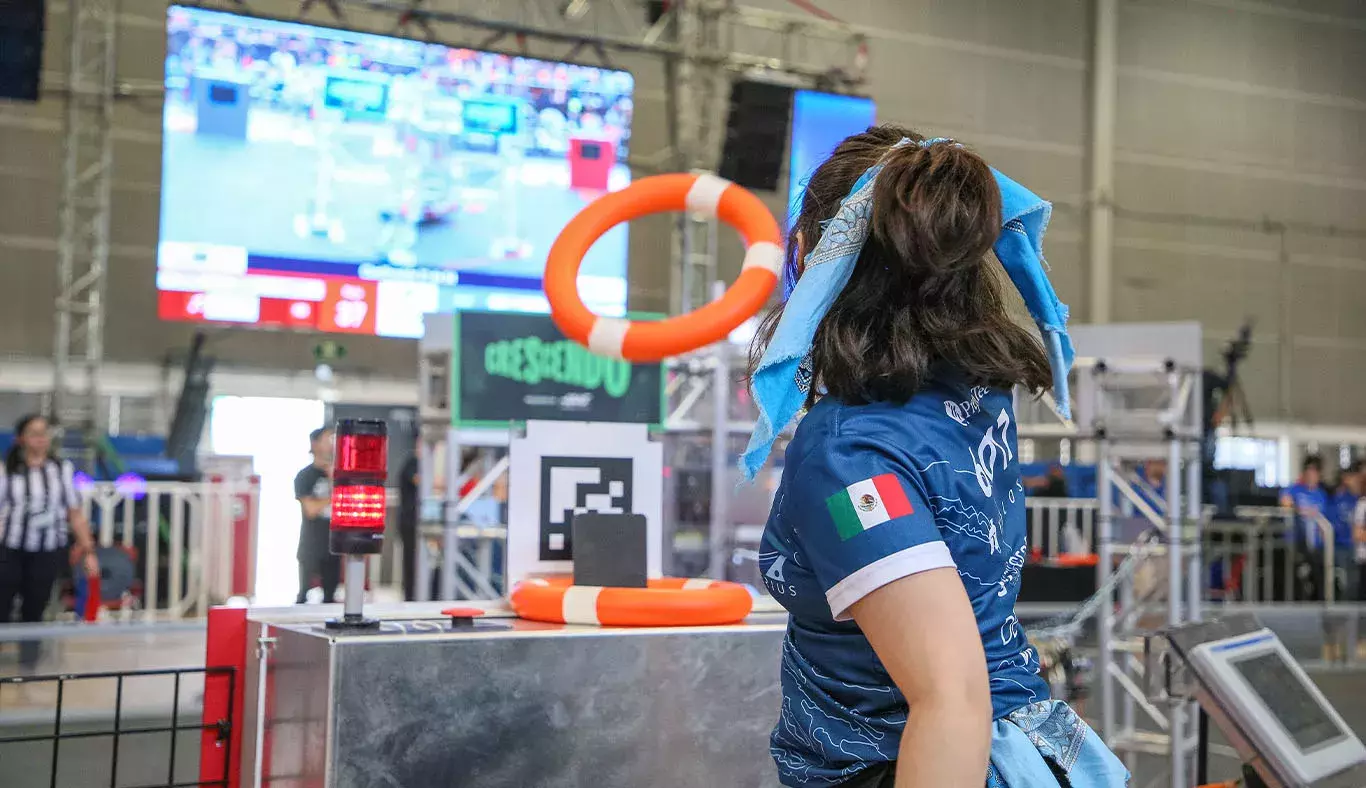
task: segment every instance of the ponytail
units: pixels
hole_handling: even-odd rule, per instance
[[[948,141],[925,146],[910,144],[891,149],[884,161],[884,167],[874,184],[872,238],[883,247],[893,261],[929,279],[960,268],[980,266],[1000,232],[1001,203],[999,190],[988,165],[976,154],[959,145]]]
[[[1053,380],[1040,340],[1008,317],[1001,281],[1002,269],[989,254],[1001,231],[1001,195],[989,166],[975,153],[951,141],[895,146],[904,137],[918,143],[925,138],[906,129],[886,124],[846,139],[809,179],[801,211],[789,240],[788,277],[801,275],[802,255],[815,246],[826,224],[861,173],[880,161],[884,166],[874,183],[871,231],[847,283],[829,309],[812,339],[811,364],[813,378],[808,405],[819,390],[849,404],[880,400],[906,402],[928,381],[933,368],[946,365],[976,384],[1008,389],[1020,384],[1036,392],[1049,388]],[[781,306],[762,323],[751,351],[751,368],[761,358],[781,315]]]

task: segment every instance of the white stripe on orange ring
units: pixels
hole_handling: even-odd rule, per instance
[[[774,243],[768,242],[756,242],[748,247],[744,256],[741,271],[756,267],[769,271],[776,277],[780,277],[784,263],[784,254],[782,249]]]
[[[562,616],[566,624],[600,625],[597,613],[597,600],[604,587],[596,586],[583,586],[573,585],[566,588],[562,601]]]
[[[682,588],[684,590],[706,589],[710,587],[714,581],[709,578],[690,578],[684,581]]]
[[[623,357],[622,353],[625,336],[632,323],[627,319],[597,316],[589,334],[587,343],[590,350],[597,354],[619,359]]]
[[[732,182],[710,173],[701,173],[690,188],[685,197],[685,207],[688,212],[701,214],[709,218],[716,216],[720,200],[725,190],[731,186]]]

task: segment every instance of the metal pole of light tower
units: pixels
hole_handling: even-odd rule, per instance
[[[85,429],[88,440],[102,432],[105,421],[100,405],[100,377],[103,355],[104,300],[108,271],[112,146],[111,127],[115,96],[117,0],[74,0],[67,5],[69,28],[69,54],[63,134],[63,167],[58,254],[58,286],[55,304],[54,369],[52,414],[57,420]],[[72,369],[81,366],[86,379],[82,395],[73,395]]]
[[[711,502],[709,524],[709,576],[718,579],[726,579],[726,554],[731,541],[731,527],[729,511],[731,484],[729,453],[729,395],[731,391],[729,340],[723,339],[712,348],[713,370],[712,381],[713,429],[711,453]],[[725,293],[725,283],[715,281],[712,286],[712,299],[718,299]]]
[[[1195,443],[1187,442],[1188,457],[1186,483],[1187,519],[1190,525],[1186,580],[1188,586],[1187,619],[1194,622],[1202,620],[1204,579],[1202,570],[1203,560],[1203,508],[1202,491],[1204,454],[1201,439],[1204,425],[1203,402],[1203,374],[1197,369],[1184,372],[1194,378],[1185,416],[1187,427]]]
[[[698,165],[699,108],[696,100],[695,87],[697,76],[698,34],[700,22],[697,0],[680,0],[675,7],[676,36],[682,55],[670,60],[666,74],[666,92],[670,109],[669,126],[675,170],[688,173]],[[671,302],[677,314],[686,313],[694,307],[692,300],[696,284],[693,280],[692,262],[694,241],[690,217],[684,212],[675,217],[672,247],[675,256],[672,262],[670,284],[678,289],[671,294]]]
[[[1116,122],[1117,54],[1119,0],[1095,0],[1092,58],[1090,168],[1088,183],[1088,216],[1089,300],[1091,323],[1108,323],[1111,317],[1112,289],[1114,144]]]
[[[412,549],[414,553],[413,565],[404,565],[404,573],[414,573],[412,584],[415,599],[409,601],[431,602],[432,590],[432,568],[427,547],[427,541],[423,534],[424,517],[423,512],[428,510],[426,503],[434,498],[437,486],[434,474],[437,467],[438,443],[435,433],[437,428],[424,424],[421,430],[418,445],[420,454],[418,479],[419,489],[418,493],[419,507],[416,526],[411,537],[417,541]],[[445,503],[441,508],[441,521],[444,528],[445,518]]]
[[[439,592],[442,601],[457,599],[458,593],[458,563],[456,557],[460,550],[460,541],[458,529],[463,514],[457,511],[457,504],[461,500],[460,489],[464,478],[461,460],[460,431],[453,426],[446,430],[445,449],[446,457],[443,518],[442,560],[439,578]]]
[[[1168,626],[1174,628],[1184,621],[1183,597],[1185,593],[1183,547],[1185,513],[1182,507],[1182,472],[1183,442],[1181,434],[1184,426],[1178,414],[1174,414],[1169,424],[1167,438],[1168,450],[1166,482],[1168,583]],[[1186,718],[1187,703],[1183,700],[1175,700],[1169,710],[1169,732],[1172,788],[1186,788],[1188,778],[1186,752],[1187,737]],[[1173,410],[1179,406],[1181,374],[1170,360],[1167,374],[1170,400]]]
[[[1113,495],[1110,439],[1106,433],[1105,420],[1105,366],[1099,362],[1093,369],[1093,381],[1095,405],[1094,426],[1097,454],[1097,483],[1098,505],[1097,540],[1098,553],[1097,574],[1097,588],[1107,588],[1113,568]],[[1107,591],[1107,598],[1103,600],[1098,612],[1098,656],[1097,673],[1101,688],[1101,735],[1112,747],[1116,738],[1116,712],[1115,681],[1110,673],[1114,658],[1113,646],[1115,619],[1113,603]]]
[[[1203,569],[1203,524],[1204,516],[1202,494],[1204,448],[1200,439],[1203,434],[1203,376],[1199,368],[1183,372],[1192,377],[1192,387],[1183,417],[1190,437],[1185,442],[1187,458],[1186,473],[1186,520],[1188,524],[1186,553],[1186,600],[1185,617],[1188,622],[1197,622],[1203,619],[1203,596],[1205,580]],[[1187,719],[1195,720],[1197,725],[1207,722],[1197,703],[1187,702]],[[1197,739],[1195,756],[1199,757],[1200,746]]]

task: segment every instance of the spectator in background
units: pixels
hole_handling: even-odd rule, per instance
[[[1357,599],[1347,601],[1366,601],[1366,494],[1358,498],[1353,517],[1354,552],[1356,564],[1357,590]],[[1366,659],[1366,640],[1358,645],[1359,658]],[[1358,484],[1366,490],[1366,470],[1358,474]]]
[[[294,484],[296,498],[301,506],[302,518],[297,555],[299,566],[299,590],[295,604],[307,603],[307,593],[317,580],[322,586],[324,603],[333,602],[340,579],[340,560],[330,554],[330,502],[333,465],[333,430],[319,427],[310,434],[311,451],[314,461],[298,473]]]
[[[1333,495],[1331,520],[1334,528],[1334,569],[1340,583],[1341,592],[1337,596],[1337,600],[1351,602],[1358,600],[1359,590],[1359,571],[1356,561],[1354,531],[1356,510],[1362,494],[1362,465],[1358,460],[1341,472],[1338,488]]]
[[[1323,534],[1320,525],[1322,519],[1329,516],[1331,503],[1327,491],[1322,487],[1321,460],[1316,456],[1309,456],[1304,460],[1300,476],[1296,483],[1283,492],[1280,502],[1283,508],[1292,509],[1295,513],[1295,541],[1303,562],[1309,563],[1307,575],[1309,588],[1305,589],[1305,598],[1321,597],[1324,590]]]
[[[1037,543],[1030,543],[1031,555],[1034,560],[1055,555],[1054,542],[1056,528],[1048,528],[1049,524],[1066,529],[1076,526],[1070,520],[1070,512],[1062,515],[1069,521],[1059,522],[1043,516],[1043,512],[1027,508],[1026,515],[1029,538],[1038,535]],[[1068,489],[1066,477],[1062,466],[1056,462],[1049,466],[1044,476],[1024,477],[1022,481],[1029,497],[1048,498],[1068,498]],[[1057,545],[1058,550],[1068,552],[1067,538],[1063,537],[1062,544]],[[1038,521],[1043,517],[1042,528]]]
[[[14,430],[14,441],[5,458],[4,472],[0,476],[0,624],[10,623],[16,596],[20,601],[21,622],[40,622],[51,598],[54,585],[68,559],[67,545],[74,535],[76,553],[87,576],[97,576],[100,570],[89,523],[83,512],[81,499],[74,483],[74,468],[69,461],[55,459],[51,449],[52,443],[48,420],[34,413],[19,419]],[[39,641],[20,641],[20,665],[28,672],[38,663],[41,645]]]
[[[398,528],[401,541],[403,576],[404,601],[417,601],[416,592],[418,536],[421,504],[420,491],[420,451],[415,451],[404,464],[400,472],[399,487],[400,503]]]
[[[1026,477],[1022,480],[1029,495],[1037,497],[1056,498],[1063,498],[1068,497],[1068,488],[1065,473],[1061,465],[1057,463],[1052,463],[1044,476]]]
[[[1145,460],[1140,470],[1140,476],[1157,491],[1161,492],[1165,491],[1165,482],[1168,469],[1167,460],[1154,458]]]
[[[1139,495],[1151,506],[1159,512],[1165,511],[1166,503],[1166,479],[1168,471],[1168,462],[1163,459],[1148,459],[1138,468],[1138,477],[1151,488],[1151,492],[1142,486],[1138,488]]]

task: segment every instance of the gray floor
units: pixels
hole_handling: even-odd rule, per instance
[[[54,756],[53,743],[0,744],[0,784],[8,788],[124,788],[174,785],[198,780],[200,736],[196,730],[176,735],[175,764],[171,763],[171,735],[167,733],[123,735],[119,737],[116,775],[110,774],[115,755],[113,736],[62,740],[56,752],[57,780],[51,779]],[[51,735],[52,724],[0,727],[0,737],[39,735]],[[63,724],[64,732],[107,731],[112,728],[112,720],[105,719]],[[169,717],[125,720],[124,725],[130,728],[152,728],[169,727]],[[196,724],[199,715],[196,710],[192,715],[182,715],[181,725]]]

